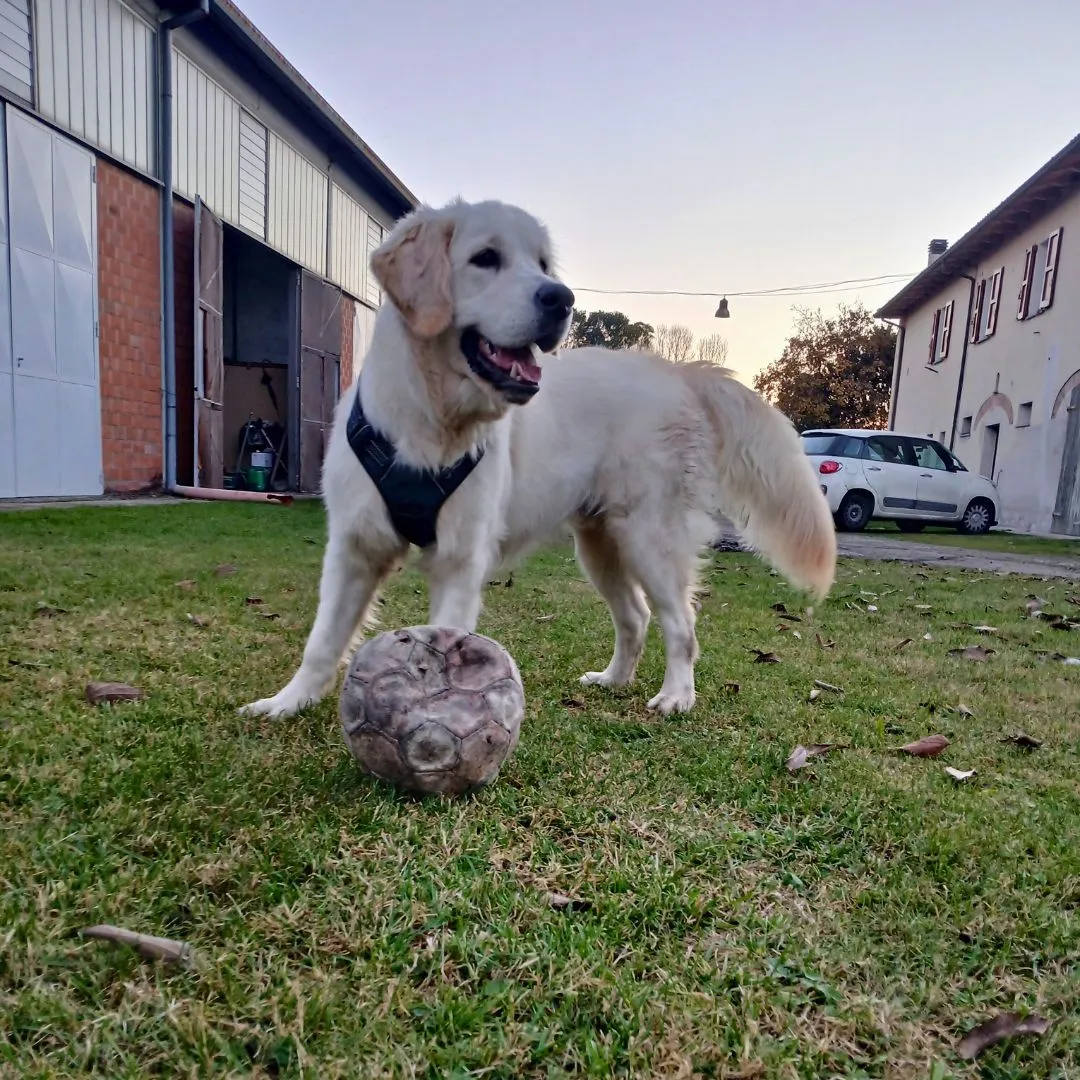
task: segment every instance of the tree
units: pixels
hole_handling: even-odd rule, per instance
[[[648,348],[652,342],[654,332],[652,325],[642,322],[633,322],[622,312],[595,311],[590,313],[575,309],[573,316],[571,329],[566,340],[566,347],[600,346],[610,348]]]
[[[725,338],[719,334],[713,334],[700,339],[697,344],[697,357],[698,361],[712,364],[721,367],[726,366],[728,357],[728,344]]]
[[[799,431],[812,427],[885,427],[888,417],[896,336],[893,327],[876,321],[863,305],[841,306],[836,316],[826,317],[820,312],[797,308],[795,328],[780,358],[758,373],[753,386],[790,418]]]
[[[694,337],[692,331],[687,327],[675,324],[657,326],[653,348],[658,354],[673,363],[688,363],[694,358]]]

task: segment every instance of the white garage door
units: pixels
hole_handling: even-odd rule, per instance
[[[10,106],[6,111],[8,258],[4,273],[10,275],[10,391],[8,404],[0,403],[0,420],[7,408],[13,415],[13,490],[5,493],[17,496],[85,496],[103,493],[100,391],[96,334],[96,235],[94,158],[91,154]],[[0,466],[0,491],[9,480]],[[0,374],[0,397],[5,375]]]

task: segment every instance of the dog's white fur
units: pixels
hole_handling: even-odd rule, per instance
[[[392,440],[404,462],[438,468],[483,445],[484,457],[439,513],[436,544],[420,555],[429,586],[429,623],[474,629],[480,612],[482,588],[493,572],[571,526],[581,566],[609,606],[615,629],[615,651],[606,669],[582,676],[582,683],[616,687],[631,682],[643,650],[652,605],[662,628],[667,663],[663,685],[648,706],[663,713],[690,710],[695,702],[694,665],[698,655],[692,594],[699,552],[715,537],[718,511],[738,523],[746,541],[797,586],[824,597],[834,581],[836,545],[832,518],[794,429],[784,416],[720,368],[699,364],[674,365],[646,352],[582,348],[543,357],[542,385],[534,400],[516,407],[471,370],[460,348],[461,330],[472,326],[491,341],[512,347],[536,340],[536,288],[552,279],[550,243],[545,229],[525,211],[496,202],[469,204],[459,201],[441,209],[422,208],[400,221],[371,260],[386,295],[359,378],[338,406],[322,474],[328,531],[316,617],[297,673],[278,694],[245,707],[249,713],[283,718],[320,699],[334,686],[339,663],[369,614],[380,584],[401,562],[409,547],[393,528],[381,496],[346,442],[346,422],[358,385],[367,417]],[[476,267],[469,259],[485,246],[501,253],[501,269]]]

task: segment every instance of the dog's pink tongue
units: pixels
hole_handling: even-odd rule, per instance
[[[533,361],[531,349],[527,348],[513,348],[492,347],[492,360],[500,367],[516,378],[531,382],[538,383],[541,377],[541,368]]]

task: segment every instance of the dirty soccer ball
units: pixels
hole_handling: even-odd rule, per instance
[[[490,783],[517,745],[524,708],[523,686],[514,660],[500,644],[487,637],[457,629],[429,626],[414,626],[380,634],[366,641],[355,654],[347,671],[338,706],[344,737],[357,761],[369,773],[409,790],[422,793],[459,794]]]

